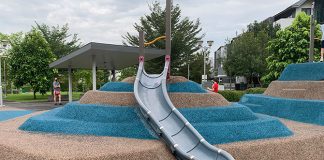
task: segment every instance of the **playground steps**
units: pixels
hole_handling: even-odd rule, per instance
[[[259,113],[265,114],[277,117],[293,120],[306,123],[310,123],[320,125],[324,125],[324,101],[320,100],[291,99],[275,97],[259,94],[245,94],[241,99],[239,103],[248,107],[254,112]]]
[[[91,104],[69,103],[65,107],[55,109],[50,111],[30,118],[18,128],[22,130],[36,132],[84,135],[107,136],[145,139],[157,139],[148,126],[147,127],[138,116],[139,111],[134,107],[128,107],[108,106]],[[219,144],[245,140],[271,138],[272,137],[283,137],[292,135],[292,132],[277,119],[275,118],[264,115],[255,114],[247,107],[237,104],[233,104],[232,106],[220,107],[194,108],[180,108],[179,110],[203,136],[207,140],[213,144]]]

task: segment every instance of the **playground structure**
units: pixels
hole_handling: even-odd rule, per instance
[[[140,31],[139,65],[136,77],[130,77],[121,82],[109,82],[98,91],[94,90],[88,92],[77,102],[70,103],[62,107],[44,113],[38,112],[22,117],[0,123],[0,153],[4,159],[123,159],[195,159],[204,160],[213,159],[220,160],[235,159],[239,160],[254,159],[264,160],[273,159],[283,159],[287,160],[304,159],[322,160],[324,156],[323,150],[324,144],[323,82],[324,76],[323,63],[294,65],[288,66],[278,81],[273,82],[267,90],[264,95],[245,95],[239,104],[229,102],[217,93],[211,93],[203,89],[199,85],[184,78],[170,76],[171,35],[170,18],[167,18],[166,35],[159,37],[151,42],[144,43],[144,33]],[[144,47],[162,39],[166,39],[166,52],[164,69],[162,73],[158,75],[147,74],[144,69],[145,51]],[[167,12],[166,17],[170,17],[171,0],[167,0]],[[280,117],[286,119],[278,119],[264,114]],[[257,114],[251,111],[259,112],[263,114]],[[306,122],[301,123],[295,121]]]

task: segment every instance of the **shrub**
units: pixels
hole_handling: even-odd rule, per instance
[[[266,88],[250,88],[244,91],[246,92],[244,93],[249,94],[263,94],[265,92]]]
[[[245,93],[244,91],[228,90],[224,90],[226,91],[219,91],[220,94],[226,99],[231,102],[238,102],[240,99]]]
[[[238,102],[243,95],[246,94],[263,94],[266,89],[267,88],[250,88],[244,91],[232,90],[219,91],[219,95],[220,94],[226,99],[231,102]]]

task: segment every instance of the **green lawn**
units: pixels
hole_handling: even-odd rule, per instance
[[[4,100],[20,102],[43,102],[48,101],[48,96],[52,94],[49,92],[45,93],[47,94],[42,95],[38,93],[36,95],[36,99],[34,99],[32,91],[27,93],[13,94],[8,94],[6,98],[4,98]],[[79,100],[80,98],[80,94],[82,94],[82,92],[73,92],[72,96],[73,100]],[[68,95],[68,93],[66,92],[61,92],[62,95]]]

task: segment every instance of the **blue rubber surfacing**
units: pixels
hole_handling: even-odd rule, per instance
[[[74,134],[81,135],[109,136],[143,139],[156,139],[155,135],[150,133],[150,129],[146,128],[142,121],[137,114],[138,111],[136,107],[127,107],[89,104],[81,104],[77,102],[67,104],[65,107],[55,109],[39,115],[29,118],[19,129],[27,131],[33,131],[49,133]],[[192,108],[183,108],[179,110],[198,131],[206,140],[212,144],[216,144],[227,143],[237,141],[256,139],[289,136],[293,133],[287,128],[277,119],[269,116],[253,114],[249,108],[238,104],[233,104],[232,106],[222,107]]]
[[[7,111],[0,111],[0,122],[3,121],[15,118],[26,115],[32,113],[32,111],[26,110],[9,110]]]
[[[182,92],[199,93],[207,93],[207,91],[202,88],[201,87],[200,85],[192,81],[187,81],[189,82],[181,82],[168,84],[167,88],[168,92]],[[134,89],[134,85],[132,83],[120,82],[109,82],[107,83],[99,89],[100,91],[119,92],[134,92],[133,87]]]
[[[281,81],[319,81],[324,80],[324,63],[300,63],[298,64],[291,64],[286,67],[280,76],[278,80]]]
[[[250,108],[254,112],[265,114],[278,117],[292,120],[307,123],[315,124],[320,125],[324,125],[324,101],[318,100],[291,99],[285,98],[273,97],[260,94],[247,94],[242,97],[239,103],[244,105]]]

